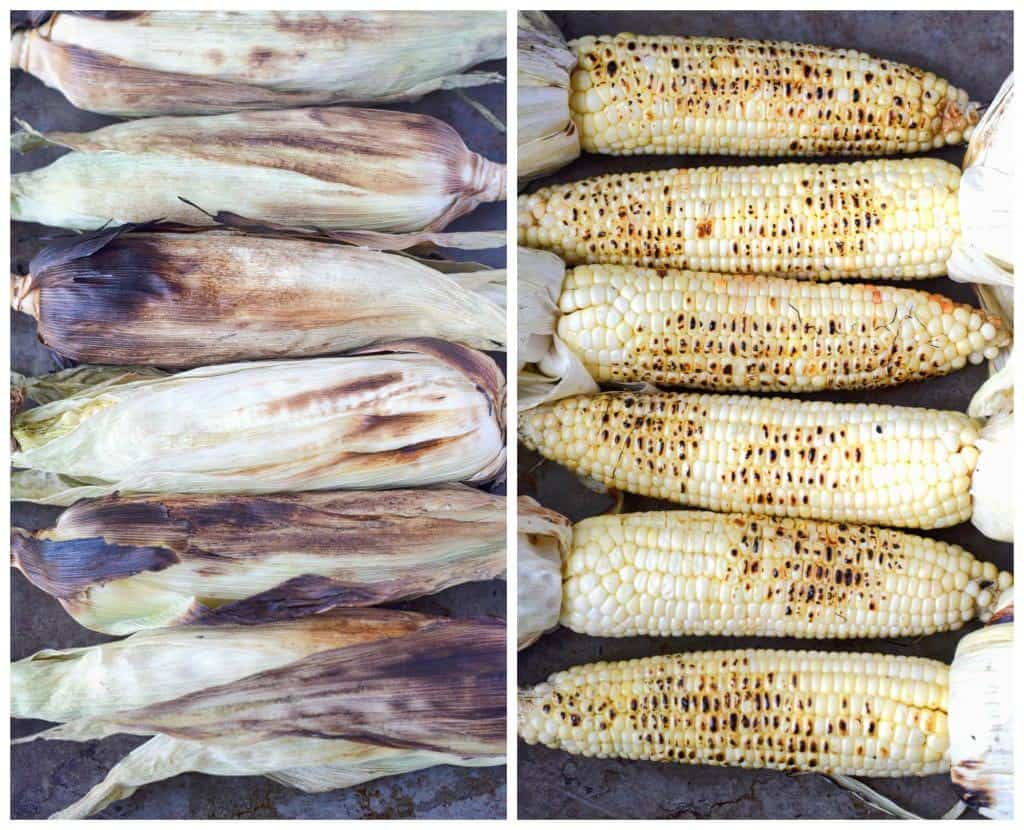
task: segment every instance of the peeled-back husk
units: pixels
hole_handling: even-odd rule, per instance
[[[395,232],[438,230],[482,203],[505,199],[505,168],[469,150],[453,128],[431,116],[392,111],[336,107],[242,112],[213,116],[163,117],[119,123],[87,133],[38,133],[28,126],[12,138],[12,146],[21,152],[49,144],[73,150],[44,168],[14,175],[11,181],[11,218],[78,230],[94,230],[104,226],[164,220],[199,226],[214,225],[213,213],[228,211],[260,221],[334,229]]]
[[[519,11],[518,18],[518,178],[520,188],[531,179],[551,173],[576,159],[580,154],[579,135],[569,111],[570,78],[576,59],[555,24],[542,11]]]
[[[61,91],[77,108],[127,117],[179,114],[197,114],[343,103],[366,103],[411,100],[435,90],[502,82],[500,73],[462,73],[471,65],[505,57],[505,17],[501,11],[267,11],[160,10],[113,13],[65,12],[34,12],[29,27],[15,30],[11,37],[11,65],[31,73],[47,85]]]
[[[152,493],[269,493],[313,490],[398,488],[449,482],[486,483],[502,476],[504,468],[504,381],[498,367],[484,354],[455,344],[421,338],[373,347],[343,357],[227,364],[144,380],[134,380],[82,391],[14,416],[13,435],[19,449],[12,456],[12,499],[67,505],[81,498]]]
[[[950,671],[949,717],[951,776],[964,801],[985,816],[994,819],[1012,819],[1014,795],[1013,718],[1016,701],[1013,685],[1014,648],[1013,643],[1013,596],[1011,587],[998,599],[995,615],[984,628],[966,635],[959,642]]]
[[[529,646],[542,635],[558,626],[562,601],[562,563],[571,545],[572,527],[568,519],[556,512],[543,507],[531,498],[523,496],[518,499],[517,584],[517,638],[519,651]]]
[[[307,791],[322,791],[440,763],[487,765],[503,763],[505,739],[505,624],[481,620],[451,620],[385,611],[362,611],[371,632],[391,616],[409,618],[405,633],[338,646],[333,643],[279,665],[224,682],[220,663],[237,661],[237,655],[223,651],[223,644],[195,643],[189,651],[206,658],[198,672],[191,663],[182,668],[199,679],[193,691],[177,696],[152,691],[153,701],[126,708],[122,699],[26,739],[89,740],[120,732],[156,736],[126,758],[84,798],[55,817],[83,817],[134,791],[138,786],[191,770],[224,775],[262,774]],[[126,655],[116,672],[134,669],[154,688],[163,688],[149,649]],[[81,684],[108,678],[117,696],[115,667],[101,666],[88,678],[89,670],[76,672]],[[248,626],[244,634],[257,652],[266,626]],[[164,632],[131,636],[121,644],[131,644]],[[109,645],[77,650],[92,653]]]
[[[189,367],[249,359],[303,357],[337,353],[405,337],[435,337],[482,349],[503,349],[505,344],[504,271],[484,269],[446,273],[412,257],[341,244],[222,231],[190,233],[137,231],[127,225],[52,243],[32,260],[29,275],[13,279],[12,307],[36,318],[39,340],[62,356],[85,363]]]
[[[524,410],[571,395],[596,393],[600,389],[583,364],[556,333],[559,314],[559,298],[565,275],[565,264],[559,257],[549,252],[520,247],[517,252],[518,272],[518,409]]]
[[[261,496],[218,496],[116,497],[78,502],[63,512],[54,528],[34,533],[11,531],[12,564],[39,588],[55,597],[82,626],[113,635],[196,621],[255,621],[282,614],[296,618],[337,607],[377,605],[434,593],[463,582],[496,578],[505,569],[505,500],[471,488],[458,486],[372,492],[329,491]]]
[[[973,505],[971,523],[986,536],[999,541],[1010,542],[1014,541],[1014,524],[1016,508],[1014,493],[1015,444],[1013,413],[1004,412],[991,416],[982,427],[980,438],[974,443],[979,451],[979,457],[971,478],[971,490]]]

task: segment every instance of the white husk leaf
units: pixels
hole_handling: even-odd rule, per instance
[[[571,545],[572,529],[570,522],[564,516],[543,507],[531,498],[522,496],[518,502],[517,589],[518,649],[523,650],[545,633],[557,627],[561,612],[562,594],[562,562]]]
[[[518,251],[518,346],[519,350],[518,405],[520,410],[530,409],[543,403],[576,394],[588,394],[600,390],[583,364],[558,336],[559,300],[565,269],[563,261],[552,253],[520,247]]]
[[[147,12],[138,19],[110,20],[59,12],[39,28],[12,34],[12,64],[33,73],[48,85],[63,91],[79,108],[125,116],[222,112],[246,108],[411,100],[435,90],[498,82],[502,77],[493,73],[461,73],[461,69],[505,55],[504,13],[496,11],[268,11],[163,10]],[[127,79],[118,62],[125,68],[150,72],[137,84],[148,84],[149,95],[138,95],[138,87],[123,88]],[[64,46],[93,53],[95,60],[83,62],[87,72],[81,72],[74,56],[64,55]]]
[[[518,178],[520,187],[531,179],[550,173],[571,162],[580,155],[579,135],[569,113],[570,75],[576,61],[557,28],[542,11],[520,11],[518,26]]]
[[[119,711],[170,700],[207,687],[228,683],[261,671],[283,666],[314,652],[400,635],[429,622],[430,618],[411,613],[387,618],[380,611],[362,610],[258,625],[184,626],[140,632],[126,638],[95,646],[58,650],[44,650],[10,664],[11,717],[61,722],[111,715]],[[359,621],[378,621],[372,628]]]
[[[364,489],[492,480],[504,465],[503,390],[483,390],[478,379],[437,356],[400,344],[390,353],[304,360],[227,364],[95,390],[90,389],[17,415],[12,432],[21,449],[12,455],[13,466],[62,476],[12,477],[12,498],[63,504],[82,487],[88,495],[191,492],[253,493],[342,488]],[[438,346],[472,362],[497,383],[498,370],[485,355],[450,344]],[[389,430],[391,418],[403,425]],[[365,428],[371,418],[375,429]]]
[[[995,819],[1012,819],[1014,798],[1013,727],[1014,710],[1017,704],[1012,683],[1014,658],[1012,587],[999,598],[994,622],[963,637],[959,642],[950,672],[949,715],[951,774],[954,783],[964,794],[964,798],[984,816]]]
[[[1014,483],[1015,443],[1013,413],[1001,413],[993,416],[983,426],[980,437],[976,443],[980,454],[971,479],[971,492],[973,501],[972,524],[987,537],[1004,542],[1012,542],[1014,538],[1014,523],[1016,507],[1014,496]]]

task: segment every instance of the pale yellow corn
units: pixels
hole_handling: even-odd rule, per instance
[[[999,593],[1012,584],[1012,575],[977,559],[961,547],[897,531],[868,526],[687,511],[672,511],[600,516],[586,519],[574,525],[571,546],[562,563],[563,593],[560,624],[580,633],[601,637],[734,635],[825,638],[921,636],[961,628],[964,622],[988,617]]]
[[[871,155],[920,152],[966,141],[979,118],[978,104],[969,102],[968,94],[932,73],[851,50],[785,42],[696,37],[642,36],[627,34],[584,37],[569,44],[578,61],[571,77],[570,107],[584,151],[616,155],[697,153],[750,156]]]
[[[939,375],[995,357],[1011,338],[999,318],[936,294],[881,285],[801,282],[785,279],[597,265],[572,268],[563,281],[557,333],[598,382],[642,382],[717,390],[756,391],[805,391],[889,386]]]
[[[520,413],[519,435],[527,447],[611,488],[721,512],[749,513],[917,528],[945,527],[968,520],[972,513],[971,477],[978,459],[979,423],[962,413],[890,406],[721,395],[613,392],[564,398]]]
[[[518,199],[519,244],[558,253],[569,264],[598,263],[827,279],[854,278],[915,279],[943,275],[960,227],[958,205],[959,168],[941,160],[924,158],[835,164],[791,164],[733,167],[710,167],[611,174],[544,188]]]
[[[949,668],[942,663],[922,658],[873,654],[754,650],[688,653],[578,666],[553,675],[545,683],[518,693],[518,731],[527,744],[539,743],[577,755],[879,777],[926,776],[950,769],[948,722]]]

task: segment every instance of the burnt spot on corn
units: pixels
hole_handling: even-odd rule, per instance
[[[272,50],[264,48],[255,48],[250,51],[248,58],[249,64],[255,67],[260,67],[271,61],[275,58],[275,54]]]
[[[404,375],[400,372],[386,372],[374,375],[368,375],[327,388],[310,390],[278,399],[266,404],[262,408],[269,417],[290,412],[331,405],[349,396],[368,395],[403,381]]]

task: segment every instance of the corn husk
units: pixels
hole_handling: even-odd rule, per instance
[[[455,130],[434,117],[391,111],[337,107],[245,112],[213,116],[151,118],[115,124],[87,133],[38,133],[27,126],[12,138],[12,146],[21,152],[49,144],[74,150],[44,168],[11,176],[11,218],[78,230],[94,230],[104,226],[164,220],[205,227],[215,221],[187,201],[212,214],[227,210],[259,221],[326,228],[400,233],[439,229],[483,203],[505,199],[505,167],[468,150]]]
[[[504,271],[483,269],[445,273],[411,257],[361,248],[306,240],[258,237],[226,231],[194,233],[122,232],[128,225],[51,244],[33,259],[27,276],[13,279],[12,306],[36,319],[39,340],[62,356],[87,363],[188,367],[249,359],[299,357],[336,353],[410,336],[435,337],[482,349],[502,349],[505,343]]]
[[[152,493],[266,493],[332,489],[396,488],[459,481],[477,484],[498,478],[504,469],[504,382],[498,367],[484,354],[439,340],[417,339],[363,350],[346,357],[226,364],[149,379],[107,383],[16,414],[12,427],[17,451],[13,453],[12,499],[67,505],[81,498]]]
[[[219,496],[117,497],[79,502],[63,512],[54,528],[32,533],[16,529],[11,534],[12,563],[36,586],[52,596],[84,627],[114,635],[200,620],[257,621],[271,615],[305,616],[336,607],[378,605],[434,593],[461,583],[498,577],[505,569],[505,500],[462,485],[372,492],[331,491],[263,496]]]
[[[950,671],[949,714],[951,777],[963,800],[986,817],[994,819],[1012,819],[1014,798],[1013,715],[1016,702],[1013,691],[1013,593],[1011,587],[998,599],[996,612],[987,626],[963,637],[959,642]]]
[[[577,61],[558,29],[546,14],[540,11],[519,11],[518,16],[518,181],[520,188],[531,179],[551,173],[580,156],[580,138],[569,112],[570,74]]]
[[[24,739],[90,740],[118,733],[155,736],[116,766],[86,797],[54,817],[85,817],[147,783],[192,770],[222,775],[262,774],[307,791],[322,791],[440,763],[487,765],[503,763],[505,739],[505,626],[499,622],[442,619],[378,609],[276,624],[234,627],[218,637],[219,629],[192,626],[137,634],[116,643],[64,652],[43,653],[12,665],[12,706],[22,717],[48,717],[64,724]],[[297,642],[294,654],[280,663],[275,656],[289,634]],[[357,629],[355,636],[331,632],[334,619]],[[314,637],[305,630],[316,627],[320,645],[309,647]]]
[[[545,508],[529,497],[521,496],[518,502],[517,551],[517,648],[521,650],[531,645],[545,633],[559,626],[562,601],[562,563],[571,545],[572,527],[568,519],[556,512]]]
[[[364,103],[411,100],[435,90],[501,82],[500,73],[462,73],[471,65],[505,57],[505,18],[501,11],[265,11],[159,10],[127,12],[35,12],[28,28],[14,31],[11,37],[11,66],[25,70],[64,94],[76,108],[126,117],[172,114],[198,114],[341,103]]]

